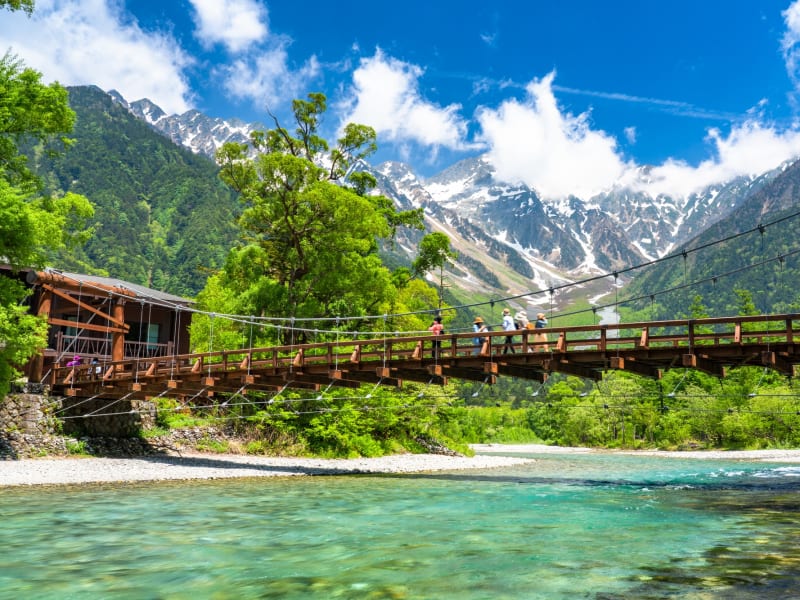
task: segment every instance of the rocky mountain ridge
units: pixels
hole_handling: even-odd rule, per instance
[[[464,159],[428,179],[419,178],[407,164],[389,161],[376,166],[363,165],[377,177],[379,192],[393,199],[400,208],[423,207],[428,230],[446,232],[459,256],[449,275],[453,286],[471,295],[506,296],[533,290],[549,290],[564,282],[581,279],[593,274],[613,272],[666,255],[736,210],[746,198],[780,174],[786,165],[754,178],[740,177],[701,190],[686,197],[655,196],[621,185],[589,199],[570,197],[556,201],[544,200],[530,187],[498,181],[485,155]],[[158,106],[145,99],[129,103],[113,91],[111,97],[177,144],[209,157],[226,141],[245,142],[251,130],[264,128],[260,125],[213,118],[193,110],[180,115],[166,115]],[[415,233],[399,242],[408,257],[412,257],[417,246]],[[641,168],[640,177],[647,178],[648,168]]]

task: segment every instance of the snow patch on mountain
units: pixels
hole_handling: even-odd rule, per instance
[[[591,198],[571,197],[543,200],[533,188],[496,179],[494,168],[485,155],[461,160],[428,179],[419,178],[408,165],[394,160],[374,166],[363,163],[357,167],[371,172],[379,183],[376,191],[392,199],[401,210],[423,207],[427,230],[445,232],[460,255],[452,276],[470,290],[489,294],[510,289],[548,287],[554,282],[573,280],[592,273],[605,273],[665,256],[735,210],[745,199],[790,166],[788,162],[770,172],[754,177],[738,177],[680,197],[651,193],[651,167],[641,167],[634,176]],[[146,98],[129,103],[115,91],[108,93],[129,111],[180,145],[211,158],[226,141],[246,143],[252,131],[265,129],[259,124],[208,117],[195,110],[179,115],[168,115]],[[398,241],[398,248],[412,261],[420,235],[412,234]]]

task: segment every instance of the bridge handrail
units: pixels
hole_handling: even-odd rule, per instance
[[[97,365],[63,366],[55,364],[51,373],[51,383],[64,385],[83,380],[112,380],[145,378],[190,372],[211,374],[223,371],[247,371],[254,366],[278,369],[309,364],[344,364],[363,361],[377,362],[397,359],[418,360],[431,355],[433,338],[430,334],[406,336],[399,334],[367,339],[354,339],[252,348],[225,349],[210,352],[135,358],[102,362],[102,375],[96,372]],[[800,313],[781,314],[668,320],[576,326],[553,326],[536,330],[494,331],[481,333],[480,337],[489,338],[487,360],[493,360],[508,335],[514,336],[517,349],[526,352],[546,343],[532,341],[533,335],[542,333],[548,336],[548,351],[552,353],[580,352],[589,349],[602,350],[644,347],[670,346],[691,348],[696,344],[711,340],[715,342],[746,343],[748,339],[760,339],[794,341],[795,321],[800,322]],[[472,332],[446,334],[440,337],[442,358],[473,355],[476,349],[472,339],[479,334]],[[742,331],[746,324],[767,324],[781,321],[781,327]],[[705,332],[697,330],[714,325],[732,325],[734,330]],[[675,333],[650,333],[658,330],[677,329]],[[622,336],[627,331],[639,333]]]

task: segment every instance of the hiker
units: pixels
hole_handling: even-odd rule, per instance
[[[473,327],[475,333],[484,333],[488,331],[488,329],[483,320],[480,316],[476,316],[474,320]],[[483,344],[488,338],[481,336],[477,336],[473,338],[473,342],[475,347],[474,354],[479,356]]]
[[[510,309],[506,308],[503,311],[503,316],[502,327],[504,331],[514,331],[516,328],[514,321],[510,313]],[[515,353],[513,345],[513,335],[506,335],[503,350],[503,354],[511,353]]]
[[[434,337],[432,344],[432,356],[435,360],[439,357],[441,348],[441,340],[440,338],[443,333],[442,317],[437,315],[434,319],[433,324],[429,327],[429,331],[431,331]]]
[[[548,340],[546,333],[537,333],[534,337],[534,342],[539,343],[544,342],[542,349],[544,352],[549,351]],[[548,323],[545,314],[541,312],[537,314],[537,319],[535,325],[536,330],[542,329],[547,327]]]

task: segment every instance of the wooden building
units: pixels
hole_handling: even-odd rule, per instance
[[[46,317],[50,326],[46,349],[26,366],[25,373],[30,382],[40,382],[53,364],[63,365],[78,355],[83,364],[96,360],[100,363],[116,360],[184,354],[189,352],[189,328],[191,321],[191,300],[114,278],[65,272],[49,269],[42,271],[27,269],[15,272],[8,267],[0,267],[0,274],[22,282],[32,290],[28,300],[31,312]]]

